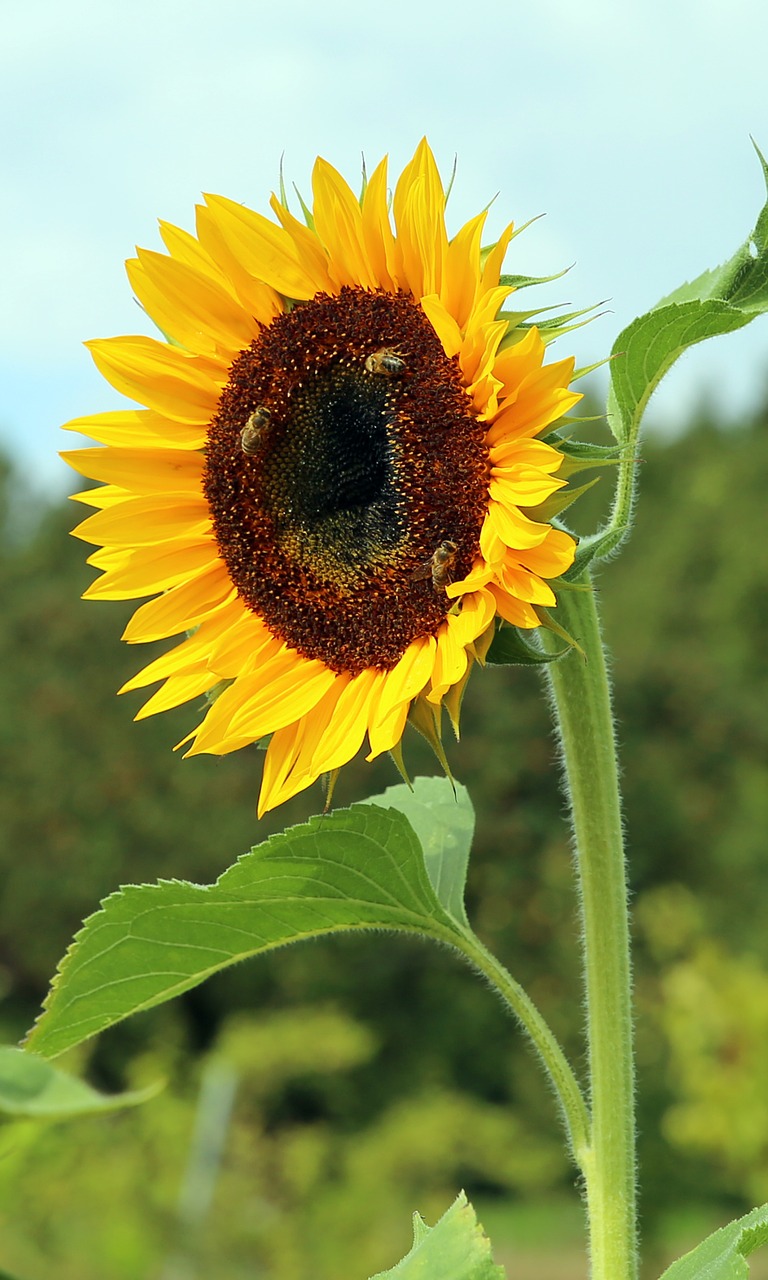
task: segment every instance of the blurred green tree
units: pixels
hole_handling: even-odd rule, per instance
[[[608,643],[614,653],[632,884],[637,908],[641,1128],[647,1228],[671,1200],[748,1199],[756,1175],[748,1153],[701,1139],[718,1086],[702,1092],[702,1071],[717,1072],[719,1041],[702,1043],[698,1074],[681,1070],[678,1050],[698,1006],[754,987],[757,1011],[768,965],[764,912],[768,883],[764,832],[768,827],[765,640],[768,623],[768,543],[764,535],[768,408],[751,424],[721,430],[702,412],[672,445],[651,436],[644,448],[637,530],[621,557],[606,567],[600,583]],[[0,479],[2,626],[0,630],[0,867],[5,887],[0,927],[5,1039],[14,1039],[29,1025],[57,962],[80,921],[118,883],[172,876],[208,881],[262,836],[323,807],[318,787],[257,824],[258,750],[181,762],[171,749],[192,723],[189,709],[131,725],[141,695],[116,699],[115,690],[153,654],[136,654],[118,640],[130,606],[85,603],[77,599],[89,580],[81,546],[66,536],[75,516],[66,502],[44,507],[7,468]],[[429,1096],[440,1127],[482,1124],[483,1108],[507,1107],[531,1154],[530,1176],[540,1188],[568,1183],[569,1172],[544,1157],[556,1128],[549,1095],[524,1042],[487,992],[450,956],[407,940],[338,938],[238,967],[189,994],[179,1005],[136,1018],[98,1041],[91,1065],[101,1083],[117,1085],[132,1074],[131,1063],[171,1027],[177,1042],[169,1066],[180,1078],[225,1035],[238,1011],[259,1009],[262,1016],[328,1002],[370,1037],[371,1050],[310,1084],[300,1072],[249,1121],[292,1142],[343,1141],[355,1155],[333,1156],[335,1175],[370,1185],[355,1160],[394,1174],[397,1133],[407,1167],[408,1107]],[[462,741],[450,753],[455,772],[469,788],[479,816],[469,887],[469,910],[478,931],[529,989],[573,1057],[580,1052],[581,997],[572,962],[578,935],[566,832],[547,711],[535,673],[507,667],[476,675],[466,694]],[[394,769],[385,761],[344,770],[334,803],[356,801],[394,781]],[[510,1176],[492,1183],[473,1155],[463,1169],[467,1188],[503,1197],[521,1183]],[[711,951],[692,941],[692,915],[717,939],[724,974],[714,977]],[[588,529],[611,485],[607,476],[576,512]],[[434,772],[433,759],[414,734],[406,753],[413,772]],[[132,1160],[139,1199],[143,1136],[124,1158],[126,1185]],[[757,1051],[739,1059],[741,1072],[758,1072],[762,1059]],[[741,1074],[734,1106],[750,1096],[751,1078]],[[759,1040],[762,1014],[754,1013],[750,1043]]]

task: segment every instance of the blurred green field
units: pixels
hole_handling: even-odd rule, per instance
[[[563,1155],[549,1093],[525,1044],[488,991],[451,956],[412,941],[374,936],[289,949],[219,976],[174,1004],[133,1019],[63,1063],[108,1090],[165,1078],[166,1092],[135,1111],[48,1127],[11,1124],[0,1132],[0,1266],[21,1280],[361,1279],[408,1250],[412,1209],[434,1221],[464,1186],[512,1277],[560,1280],[583,1278],[579,1195]],[[681,1247],[768,1197],[768,785],[768,667],[767,410],[753,422],[720,428],[703,413],[673,445],[651,439],[644,448],[637,530],[629,547],[600,577],[605,629],[613,653],[634,914],[643,1226],[650,1278]],[[47,506],[9,469],[2,488],[0,676],[0,861],[4,883],[0,936],[1,1038],[12,1043],[30,1026],[58,961],[84,915],[120,883],[174,876],[208,882],[249,845],[323,807],[319,786],[259,824],[254,816],[261,758],[255,748],[227,758],[182,760],[170,750],[193,721],[185,711],[132,725],[140,695],[115,698],[115,689],[154,654],[119,644],[129,608],[78,600],[90,577],[80,545],[66,535],[78,515],[66,501]],[[463,739],[449,754],[479,813],[467,904],[476,930],[530,991],[575,1062],[581,1062],[581,997],[573,954],[578,940],[567,837],[547,713],[535,673],[510,668],[476,674],[465,699]],[[396,781],[387,761],[345,769],[334,799],[341,806]],[[216,1160],[195,1154],[195,1128],[207,1114],[221,1145]],[[578,518],[589,529],[611,489],[604,478]],[[414,773],[436,770],[415,736],[405,751]]]

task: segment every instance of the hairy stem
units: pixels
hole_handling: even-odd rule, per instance
[[[466,959],[483,974],[498,993],[531,1039],[552,1085],[560,1105],[573,1157],[580,1170],[589,1156],[589,1116],[580,1086],[556,1038],[536,1006],[525,991],[496,958],[477,938],[470,930],[462,930],[462,943],[452,939],[452,945],[458,945]]]
[[[584,658],[575,650],[547,668],[555,717],[561,741],[566,782],[571,809],[582,916],[592,1125],[591,1146],[583,1163],[589,1223],[592,1280],[635,1280],[637,1265],[636,1242],[634,1094],[628,913],[616,754],[608,678],[594,591],[586,575],[574,590],[563,592],[558,601],[557,619],[583,649]],[[560,641],[545,633],[544,645],[552,651]]]

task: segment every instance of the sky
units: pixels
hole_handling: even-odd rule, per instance
[[[350,0],[140,0],[110,5],[101,0],[12,0],[4,6],[0,62],[0,229],[4,254],[0,302],[0,440],[40,494],[79,487],[56,453],[79,442],[59,430],[64,420],[126,403],[98,376],[82,343],[86,338],[153,331],[132,298],[122,264],[138,245],[159,249],[158,217],[192,230],[195,204],[203,191],[221,193],[267,213],[282,159],[287,178],[309,193],[313,158],[324,154],[356,187],[363,153],[369,169],[387,152],[394,176],[426,134],[446,178],[458,159],[448,212],[449,232],[493,199],[488,231],[545,214],[511,245],[506,270],[544,276],[570,266],[567,276],[537,291],[540,302],[581,307],[606,300],[604,317],[557,342],[557,355],[575,354],[579,367],[603,359],[623,326],[681,283],[730,256],[753,226],[766,192],[750,135],[768,151],[768,97],[764,71],[768,10],[763,0],[509,0],[458,5],[451,0],[388,0],[372,5]],[[768,319],[689,353],[669,376],[650,407],[659,430],[678,431],[691,407],[705,400],[734,422],[762,400],[768,386]]]

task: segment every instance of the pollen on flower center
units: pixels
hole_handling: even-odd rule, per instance
[[[396,409],[389,385],[340,359],[300,383],[293,393],[283,432],[270,443],[266,439],[261,459],[263,495],[281,549],[319,580],[347,587],[360,584],[406,541],[405,504],[397,486],[398,428]]]
[[[345,287],[338,296],[321,294],[281,315],[236,359],[209,432],[205,484],[219,550],[242,600],[280,637],[307,657],[320,659],[333,669],[355,674],[368,667],[392,668],[415,637],[434,633],[453,604],[443,591],[436,590],[424,567],[446,539],[456,546],[455,577],[467,574],[477,553],[487,500],[488,468],[483,429],[472,412],[458,372],[420,308],[405,295]],[[243,433],[253,414],[261,427],[243,443]]]

